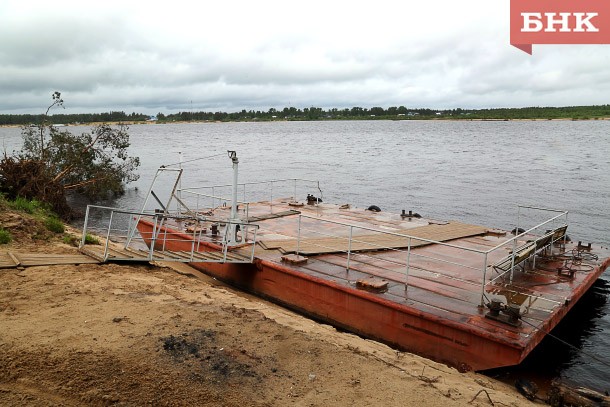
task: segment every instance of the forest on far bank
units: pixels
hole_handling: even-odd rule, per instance
[[[229,112],[185,111],[169,114],[159,112],[155,117],[135,112],[128,114],[123,111],[114,111],[101,113],[55,114],[46,117],[53,124],[82,124],[106,122],[141,122],[154,121],[158,122],[219,121],[236,121],[343,120],[421,120],[440,119],[463,120],[512,120],[557,119],[585,120],[610,118],[610,105],[597,105],[595,106],[545,107],[477,109],[464,109],[460,108],[441,110],[425,108],[390,107],[386,109],[379,107],[366,108],[356,107],[340,109],[336,108],[324,109],[316,107],[303,108],[287,107],[280,110],[271,107],[268,111],[256,110],[242,110],[238,112]],[[41,124],[44,114],[0,114],[0,125],[18,125]]]

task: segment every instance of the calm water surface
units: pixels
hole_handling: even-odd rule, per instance
[[[116,204],[128,208],[139,208],[155,171],[160,165],[178,163],[178,153],[182,151],[185,160],[214,156],[229,149],[237,151],[240,161],[240,182],[296,177],[320,180],[325,201],[363,207],[375,204],[385,211],[413,210],[425,216],[444,219],[457,219],[467,222],[511,229],[516,225],[517,203],[569,210],[569,234],[575,239],[610,245],[610,121],[471,122],[427,121],[335,121],[328,122],[228,123],[157,125],[135,125],[130,128],[132,154],[141,157],[141,177]],[[607,272],[569,319],[555,333],[582,350],[575,351],[548,338],[524,365],[529,372],[541,370],[547,374],[575,380],[579,384],[602,390],[610,390],[610,307],[608,300],[610,276]],[[182,186],[231,183],[231,164],[226,155],[185,163],[185,180]],[[8,152],[20,146],[19,129],[1,128],[0,141]],[[602,362],[589,358],[589,353],[597,356]],[[88,128],[71,128],[73,132]]]

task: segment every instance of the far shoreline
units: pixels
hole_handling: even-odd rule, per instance
[[[155,125],[178,124],[201,124],[224,123],[262,123],[285,122],[318,122],[341,121],[394,121],[417,122],[437,121],[460,122],[468,121],[473,122],[533,122],[556,121],[609,121],[610,117],[580,118],[571,118],[567,117],[563,118],[460,118],[446,117],[438,118],[436,117],[427,119],[417,118],[383,118],[371,119],[367,118],[361,119],[354,118],[346,119],[299,120],[275,119],[243,120],[218,120],[166,121],[114,121],[100,122],[78,123],[56,124],[55,128],[72,127],[90,127],[100,125],[125,125],[129,126],[136,125]],[[0,128],[20,128],[29,125],[13,124],[0,124]]]

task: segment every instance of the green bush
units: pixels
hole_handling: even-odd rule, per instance
[[[56,218],[51,216],[46,219],[45,224],[46,228],[50,231],[56,233],[64,233],[65,229],[65,227],[64,223],[60,220]]]
[[[85,239],[85,244],[96,244],[96,245],[100,244],[100,242],[98,238],[89,234],[86,234]]]
[[[2,228],[0,228],[0,244],[7,244],[11,242],[12,238],[10,232]]]

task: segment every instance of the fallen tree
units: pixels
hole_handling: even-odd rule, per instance
[[[94,126],[91,131],[76,135],[67,130],[54,127],[47,118],[38,124],[22,127],[22,134],[24,142],[21,150],[10,157],[6,152],[0,163],[0,191],[12,199],[19,197],[38,200],[49,204],[58,215],[67,220],[72,214],[66,200],[66,191],[74,190],[92,199],[97,199],[111,195],[117,196],[124,193],[125,184],[140,178],[135,171],[140,163],[138,157],[130,157],[127,150],[130,144],[126,126],[120,125],[114,127],[104,124]],[[64,106],[59,91],[52,95],[53,101],[43,117],[47,117],[50,109],[56,106]]]

